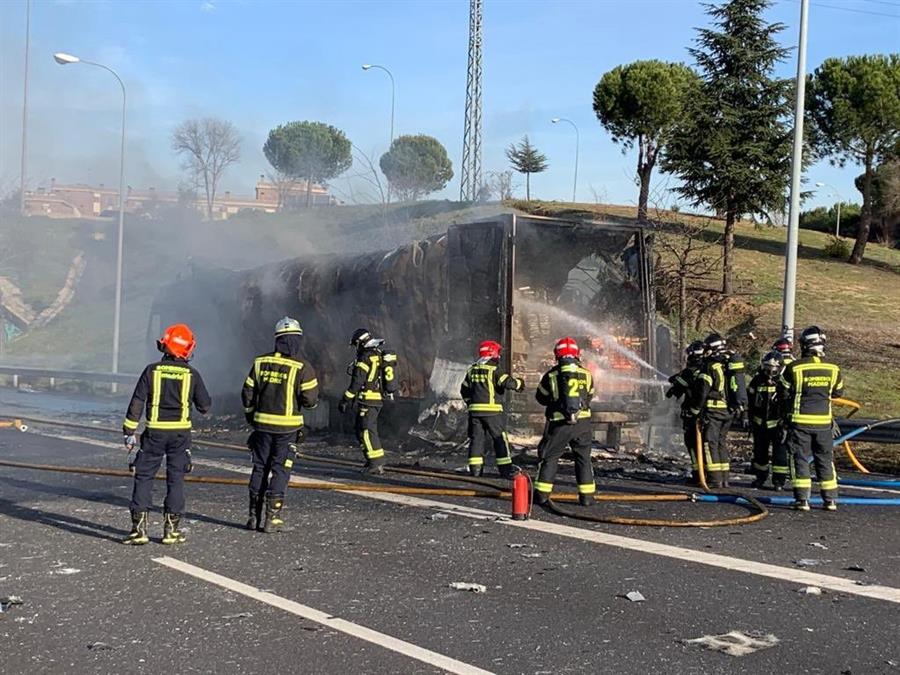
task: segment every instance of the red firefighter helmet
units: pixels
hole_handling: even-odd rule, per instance
[[[162,336],[157,342],[157,346],[159,351],[167,353],[176,358],[188,360],[189,359],[196,345],[195,337],[190,327],[185,324],[175,324],[166,328]]]
[[[487,340],[480,343],[478,351],[479,358],[494,359],[498,359],[500,358],[502,346],[497,341]]]
[[[574,338],[570,337],[564,337],[557,342],[554,348],[554,355],[557,359],[568,358],[580,358],[580,350]]]

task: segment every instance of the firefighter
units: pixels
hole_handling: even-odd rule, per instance
[[[769,474],[771,449],[771,468],[773,488],[777,491],[782,491],[790,472],[784,438],[782,419],[782,408],[778,393],[778,383],[784,367],[781,354],[777,351],[771,351],[765,355],[755,375],[748,385],[749,411],[753,441],[753,460],[752,465],[755,477],[752,487],[759,489],[763,487]]]
[[[803,330],[800,338],[801,356],[785,368],[781,380],[787,428],[787,444],[790,455],[795,509],[808,512],[811,487],[811,463],[815,463],[815,470],[825,510],[835,512],[838,485],[836,472],[833,462],[832,428],[833,420],[831,400],[843,396],[843,379],[839,366],[824,360],[826,335],[818,326],[811,326]]]
[[[692,409],[692,392],[695,387],[702,368],[705,351],[704,343],[700,341],[694,341],[685,349],[686,363],[683,370],[668,379],[672,386],[665,392],[666,398],[682,399],[681,408],[681,415],[685,446],[690,455],[692,470],[692,483],[696,484],[699,479],[697,460],[697,439],[696,426],[699,419]]]
[[[384,339],[374,338],[367,329],[359,328],[353,334],[349,344],[357,350],[355,360],[348,369],[351,376],[351,381],[338,407],[342,414],[347,412],[355,402],[357,408],[355,418],[355,430],[366,460],[362,472],[377,475],[383,473],[385,454],[378,432],[378,419],[383,403],[383,391],[388,390],[394,391],[396,380],[396,357],[391,353],[394,358],[392,365],[385,364]],[[388,391],[389,399],[394,395]]]
[[[778,352],[781,356],[783,365],[785,367],[795,360],[792,351],[792,342],[786,338],[782,337],[775,341],[772,346],[772,351]]]
[[[547,409],[545,413],[547,421],[544,434],[539,446],[540,464],[538,477],[534,485],[535,489],[534,500],[537,504],[549,503],[557,470],[558,461],[567,448],[571,448],[575,457],[575,470],[580,503],[586,506],[593,503],[596,490],[590,458],[592,435],[590,421],[591,416],[590,403],[594,394],[594,386],[591,372],[580,365],[580,350],[574,338],[564,337],[557,342],[553,351],[558,363],[543,375],[536,393],[536,400]]]
[[[270,533],[280,531],[284,524],[282,514],[285,492],[289,481],[298,443],[303,439],[303,408],[313,408],[317,405],[318,385],[314,369],[301,358],[302,329],[298,320],[285,316],[275,326],[274,351],[259,356],[255,359],[243,386],[241,394],[246,419],[253,429],[248,441],[253,467],[249,483],[249,510],[246,528]],[[265,505],[265,520],[261,513]]]
[[[747,425],[746,409],[747,396],[743,370],[744,366],[738,355],[728,350],[726,339],[717,333],[712,333],[704,340],[705,354],[704,365],[698,378],[691,411],[701,419],[701,432],[708,486],[716,488],[729,486],[730,457],[727,445],[727,435],[736,417],[745,429]]]
[[[509,478],[513,472],[511,452],[504,422],[502,397],[508,390],[519,392],[524,388],[524,381],[502,371],[499,366],[501,346],[498,342],[488,340],[479,345],[479,358],[468,370],[459,391],[468,408],[468,437],[469,441],[468,468],[471,475],[478,477],[483,473],[485,440],[489,437],[493,443],[498,471],[503,478]]]
[[[152,484],[163,459],[166,459],[166,495],[164,503],[164,517],[163,544],[183,543],[186,538],[179,526],[185,508],[184,475],[191,471],[191,406],[204,415],[211,408],[211,399],[199,372],[188,363],[196,344],[193,332],[186,324],[176,324],[166,328],[156,347],[163,355],[160,361],[147,365],[139,378],[128,406],[123,426],[124,444],[130,453],[138,442],[135,435],[143,413],[146,421],[145,429],[140,436],[140,448],[133,463],[134,483],[130,507],[132,528],[122,543],[130,545],[142,545],[148,543],[149,510],[152,504]]]

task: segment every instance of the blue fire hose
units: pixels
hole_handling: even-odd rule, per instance
[[[837,500],[839,504],[846,505],[879,506],[900,506],[900,498],[872,498],[839,496]],[[699,502],[737,503],[744,503],[744,498],[733,495],[701,494],[696,494],[692,497]],[[758,501],[768,505],[785,506],[791,506],[795,503],[793,496],[754,496]],[[814,505],[822,505],[821,497],[812,497],[809,502]],[[858,481],[868,484],[871,481]]]
[[[879,480],[853,479],[839,479],[839,484],[847,486],[881,488],[900,488],[900,480],[895,479]],[[880,420],[857,428],[833,440],[833,446],[836,447],[851,439],[879,426],[893,423],[900,422],[900,418],[892,418],[890,419]],[[873,500],[867,500],[864,498],[855,498],[871,504]],[[841,501],[845,503],[850,503],[842,499]]]

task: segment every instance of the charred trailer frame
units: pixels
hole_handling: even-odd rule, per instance
[[[617,445],[622,425],[634,425],[647,419],[659,395],[659,387],[650,384],[657,361],[657,329],[653,309],[650,242],[641,226],[599,222],[570,221],[532,216],[508,215],[471,224],[452,226],[448,232],[447,337],[439,349],[435,371],[446,373],[432,378],[433,390],[440,392],[450,379],[460,380],[481,339],[496,339],[504,346],[503,365],[516,374],[525,376],[528,393],[508,399],[510,429],[519,435],[533,435],[543,424],[542,411],[532,397],[541,373],[553,363],[552,350],[557,338],[567,335],[575,336],[582,348],[585,365],[594,372],[599,395],[592,404],[599,437],[604,430],[608,441]]]
[[[400,399],[382,415],[389,432],[404,433],[414,426],[422,409],[459,398],[459,386],[481,339],[497,339],[504,347],[505,366],[525,372],[529,392],[511,400],[511,421],[517,430],[541,426],[533,392],[556,338],[567,333],[581,338],[586,351],[601,352],[583,340],[597,338],[594,322],[613,329],[609,316],[618,316],[641,360],[655,364],[654,334],[648,244],[641,227],[506,215],[489,220],[450,227],[447,233],[385,251],[356,255],[326,255],[302,257],[241,272],[193,269],[192,276],[160,292],[152,309],[147,338],[153,338],[164,324],[187,321],[198,335],[197,363],[219,400],[234,404],[253,355],[271,350],[273,324],[286,313],[299,319],[306,335],[305,358],[315,366],[325,397],[337,402],[348,382],[346,369],[353,356],[347,340],[355,328],[364,327],[383,337],[399,356]],[[621,422],[638,421],[652,403],[652,393],[631,385],[628,394],[594,402],[600,423],[603,415],[618,415]],[[545,313],[549,309],[559,312],[567,307],[590,319],[584,327],[566,325],[567,318]],[[308,417],[316,427],[328,424],[328,405]],[[630,369],[643,378],[645,371]]]

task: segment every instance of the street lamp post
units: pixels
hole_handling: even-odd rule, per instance
[[[22,127],[21,157],[20,172],[20,213],[24,214],[26,207],[25,195],[26,189],[26,173],[27,139],[28,102],[29,84],[29,68],[30,34],[31,1],[27,0],[26,5],[26,27],[24,61],[23,96]]]
[[[362,69],[366,71],[373,69],[379,69],[384,71],[389,76],[391,84],[391,110],[390,133],[390,142],[392,146],[394,136],[394,125],[395,103],[395,83],[394,78],[390,70],[384,66],[375,64],[363,64]]]
[[[579,156],[580,137],[578,128],[576,124],[567,118],[561,118],[557,117],[552,119],[551,122],[555,124],[561,122],[566,122],[572,126],[575,131],[576,137],[575,162],[574,170],[573,193],[573,204],[577,201],[576,197],[577,191],[578,170]]]
[[[121,304],[123,276],[124,211],[125,207],[125,177],[124,173],[125,157],[126,122],[126,90],[123,81],[114,70],[102,64],[82,59],[76,56],[64,53],[55,53],[54,58],[59,65],[66,65],[80,63],[97,67],[106,70],[115,77],[121,88],[123,101],[122,108],[121,142],[120,151],[119,206],[116,270],[115,299],[113,341],[112,373],[118,373],[120,344]],[[113,393],[117,389],[113,384]]]
[[[840,225],[841,215],[842,197],[835,187],[822,182],[817,182],[815,187],[827,187],[833,191],[834,195],[838,200],[837,205],[836,218],[835,237],[840,237]]]

